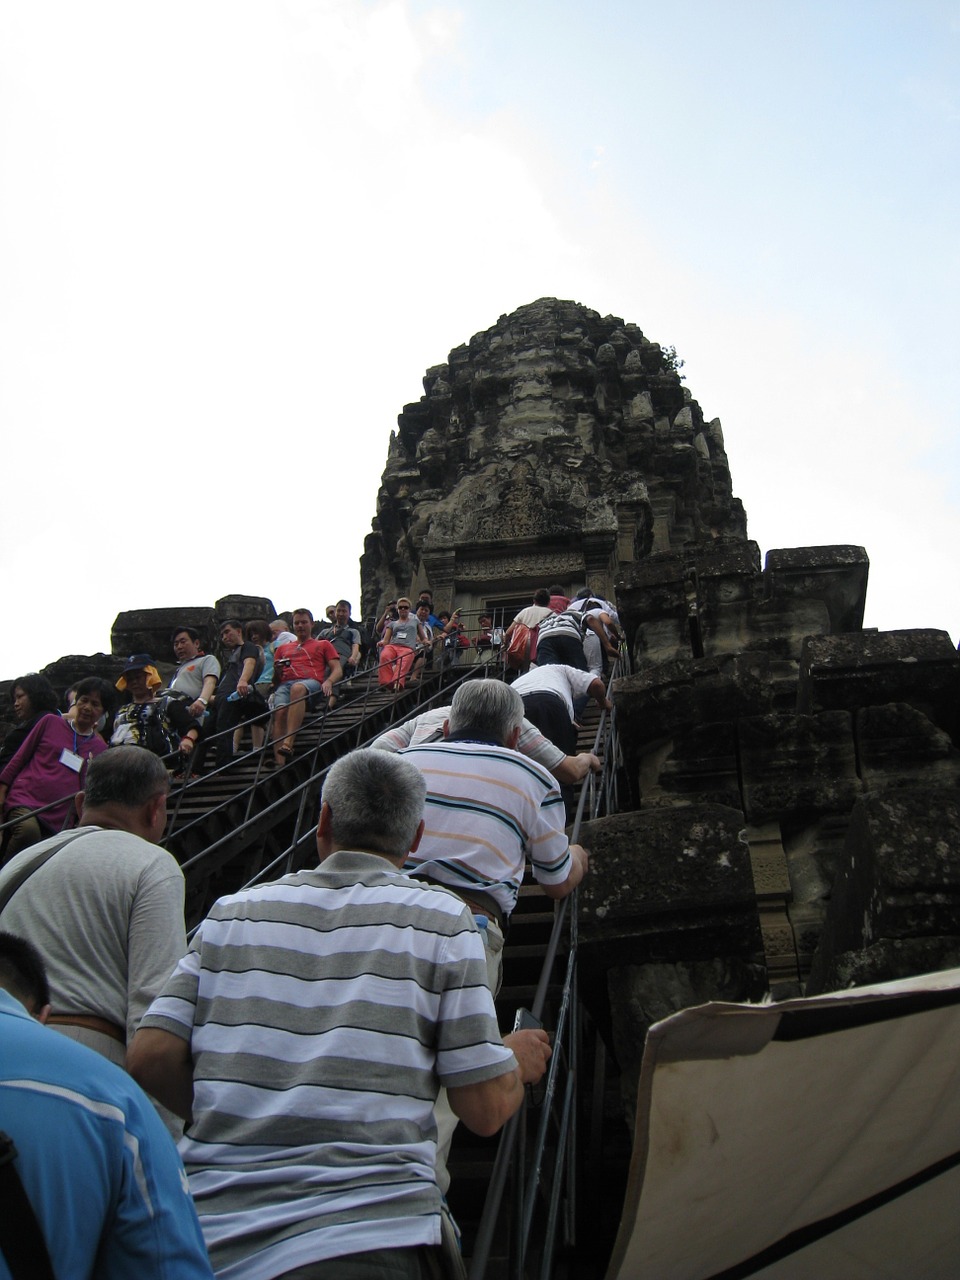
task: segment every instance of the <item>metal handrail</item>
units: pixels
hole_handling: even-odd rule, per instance
[[[575,1087],[578,1074],[580,1037],[576,971],[578,890],[556,904],[553,926],[531,1011],[534,1018],[541,1022],[551,978],[565,930],[569,926],[567,960],[554,1037],[554,1050],[546,1075],[545,1091],[526,1178],[520,1176],[519,1227],[514,1243],[512,1275],[523,1277],[537,1197],[544,1183],[544,1155],[561,1069],[566,1069],[565,1087],[559,1100],[558,1145],[551,1173],[547,1212],[547,1230],[540,1274],[542,1280],[550,1276],[564,1177],[572,1208],[575,1203],[576,1135]],[[516,1163],[515,1153],[528,1111],[527,1099],[508,1122],[502,1133],[471,1257],[469,1280],[484,1280],[507,1181]],[[577,844],[585,813],[592,818],[615,811],[619,748],[614,714],[602,711],[592,750],[597,755],[603,745],[603,770],[599,778],[591,773],[582,782],[570,841]],[[625,670],[625,659],[622,653],[611,671],[610,684]]]
[[[174,835],[180,839],[211,816],[235,804],[239,800],[246,798],[246,809],[243,821],[231,834],[243,830],[251,819],[256,792],[265,774],[264,760],[272,744],[266,739],[262,747],[252,749],[200,777],[185,781],[177,791],[163,843],[167,844]],[[253,780],[221,803],[209,808],[183,825],[177,826],[183,799],[194,788],[225,772],[253,759],[257,759],[257,770]],[[371,703],[382,691],[372,678],[378,669],[377,663],[337,682],[334,688],[335,696],[341,697],[351,685],[364,688],[357,724],[349,730],[356,733],[356,746],[362,741]],[[475,663],[446,674],[446,689],[450,688],[468,675],[475,675],[478,668],[485,668],[488,663]],[[322,724],[329,713],[325,708],[314,714],[307,713],[300,731]],[[422,676],[415,686],[417,693],[413,704],[418,710],[433,697],[424,697],[427,686]],[[388,723],[395,723],[398,704],[402,707],[403,719],[412,713],[409,700],[405,698],[401,705],[394,699]],[[251,724],[266,723],[272,713],[268,710],[244,723]],[[238,725],[206,737],[207,746],[226,733],[232,734]],[[270,776],[276,778],[292,767],[292,762],[270,772]],[[379,701],[374,709],[376,714],[382,714],[385,704]],[[303,701],[308,701],[312,695],[306,695]],[[334,739],[327,738],[324,745]]]
[[[286,847],[241,887],[246,889],[291,870],[298,852],[315,838],[315,814],[305,825],[304,820],[311,791],[318,795],[324,778],[331,765],[316,766],[320,747],[328,745],[334,738],[319,741],[314,749],[314,763],[306,777],[276,800],[181,864],[181,869],[186,872],[200,866],[215,853],[232,841],[255,821],[261,821],[272,813],[288,809],[291,795],[299,796],[298,812],[292,836]],[[425,697],[420,697],[413,706],[404,705],[404,715],[391,719],[390,724],[399,723],[451,697],[451,690],[467,679],[486,678],[495,668],[495,664],[473,664],[462,671],[455,680],[447,682]],[[374,714],[379,714],[383,706],[375,708]],[[187,934],[190,939],[198,925]],[[217,812],[222,806],[218,806],[208,812]],[[354,732],[351,727],[343,733]],[[270,776],[276,777],[281,770]],[[234,798],[226,803],[235,803]]]
[[[320,751],[341,735],[337,734],[325,738],[319,737],[311,752],[312,760],[306,776],[285,791],[283,795],[252,815],[181,864],[183,871],[195,869],[229,843],[233,841],[255,822],[261,822],[272,813],[278,814],[289,809],[292,795],[298,797],[298,810],[291,838],[284,850],[254,876],[245,887],[258,883],[286,862],[289,869],[297,852],[313,837],[315,814],[307,812],[310,792],[319,792],[319,786],[330,766],[319,764]],[[467,666],[429,693],[421,681],[416,699],[412,704],[405,701],[397,715],[398,701],[390,704],[393,712],[387,726],[403,721],[444,700],[449,700],[452,691],[465,680],[488,675],[494,665],[484,663]],[[235,803],[251,788],[242,788],[236,794],[179,829],[175,834],[180,837],[207,818]],[[358,733],[358,741],[364,740],[364,725],[372,715],[380,716],[385,704],[379,704],[371,711],[365,713],[356,726],[342,730],[342,734]],[[290,764],[268,775],[274,779],[294,766]],[[305,818],[310,828],[304,833]]]
[[[0,823],[0,834],[10,828],[17,826],[32,817],[40,817],[50,809],[60,806],[68,796],[62,796],[43,805],[35,808],[29,808],[25,806],[17,806],[23,808],[27,811],[16,817],[6,819]],[[67,816],[66,824],[60,829],[63,831],[69,829],[70,821],[75,816],[72,809]]]

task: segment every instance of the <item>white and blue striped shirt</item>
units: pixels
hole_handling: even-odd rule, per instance
[[[516,903],[527,857],[531,860],[534,877],[543,884],[562,884],[572,870],[569,843],[564,830],[565,808],[557,782],[544,767],[513,750],[485,742],[450,740],[410,748],[400,753],[426,776],[425,830],[417,851],[408,858],[403,869],[413,876],[423,875],[466,894],[479,891],[492,895],[505,916],[510,915]]]

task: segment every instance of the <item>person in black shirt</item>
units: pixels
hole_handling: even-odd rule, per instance
[[[216,768],[229,763],[233,755],[233,730],[245,720],[253,719],[267,711],[266,703],[254,686],[263,666],[263,651],[254,643],[245,639],[241,622],[230,618],[220,626],[220,639],[223,650],[229,652],[223,667],[223,672],[217,687],[215,704]]]

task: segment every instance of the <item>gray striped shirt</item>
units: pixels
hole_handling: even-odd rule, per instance
[[[373,853],[337,852],[316,869],[220,900],[198,932],[193,945],[140,1025],[162,1028],[190,1040],[194,1066],[194,1118],[180,1146],[213,1265],[223,1280],[262,1280],[311,1261],[374,1248],[440,1244],[440,1197],[434,1175],[436,1136],[432,1107],[439,1085],[460,1086],[491,1079],[515,1068],[515,1058],[502,1044],[486,979],[484,948],[468,908],[451,893],[418,885]]]

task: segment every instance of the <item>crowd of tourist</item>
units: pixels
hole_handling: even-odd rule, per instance
[[[64,713],[43,676],[24,676],[12,686],[17,726],[3,743],[0,792],[9,826],[0,877],[0,1024],[0,1157],[23,1220],[16,1232],[0,1227],[0,1264],[16,1250],[27,1274],[229,1276],[233,1280],[464,1276],[457,1235],[446,1204],[448,1147],[458,1120],[480,1135],[496,1133],[544,1074],[552,1051],[546,1031],[527,1029],[500,1035],[493,1003],[501,982],[503,942],[527,863],[549,898],[569,896],[589,871],[589,852],[566,837],[562,787],[601,767],[595,755],[576,752],[575,718],[585,698],[609,708],[601,672],[621,640],[614,606],[585,592],[572,602],[557,588],[543,591],[504,628],[484,613],[471,639],[458,611],[434,613],[431,595],[390,602],[370,633],[352,620],[347,600],[329,607],[319,627],[305,608],[284,619],[222,622],[220,658],[203,652],[200,635],[185,625],[171,637],[178,663],[166,687],[149,653],[130,655],[114,688],[96,676],[80,681]],[[278,765],[290,758],[310,701],[329,709],[366,663],[391,690],[458,663],[471,647],[484,659],[500,658],[509,677],[460,683],[450,704],[395,726],[329,768],[319,797],[318,866],[219,900],[186,947],[183,874],[161,847],[172,769],[195,769],[212,740],[218,765],[228,762],[246,726]]]
[[[211,742],[217,769],[241,752],[245,732],[254,751],[270,743],[266,766],[282,766],[291,759],[308,709],[334,708],[361,671],[375,666],[380,687],[398,692],[432,672],[450,671],[473,649],[480,661],[502,660],[508,679],[518,679],[530,720],[569,755],[577,715],[597,685],[573,675],[535,674],[551,665],[591,674],[598,680],[621,640],[615,606],[584,591],[571,601],[558,586],[535,591],[533,601],[504,626],[496,626],[490,613],[479,614],[475,636],[468,635],[460,610],[434,612],[432,593],[425,588],[414,603],[404,596],[390,602],[370,630],[352,618],[349,600],[327,606],[326,619],[316,622],[310,609],[297,609],[287,618],[224,621],[219,628],[219,656],[205,652],[200,633],[190,625],[177,627],[170,638],[177,665],[166,686],[150,653],[130,654],[114,687],[93,676],[70,689],[62,713],[56,693],[42,675],[29,674],[14,681],[10,695],[16,724],[0,747],[0,811],[3,821],[0,864],[18,851],[74,822],[73,801],[88,761],[108,746],[140,746],[163,758],[177,779],[202,773]]]

